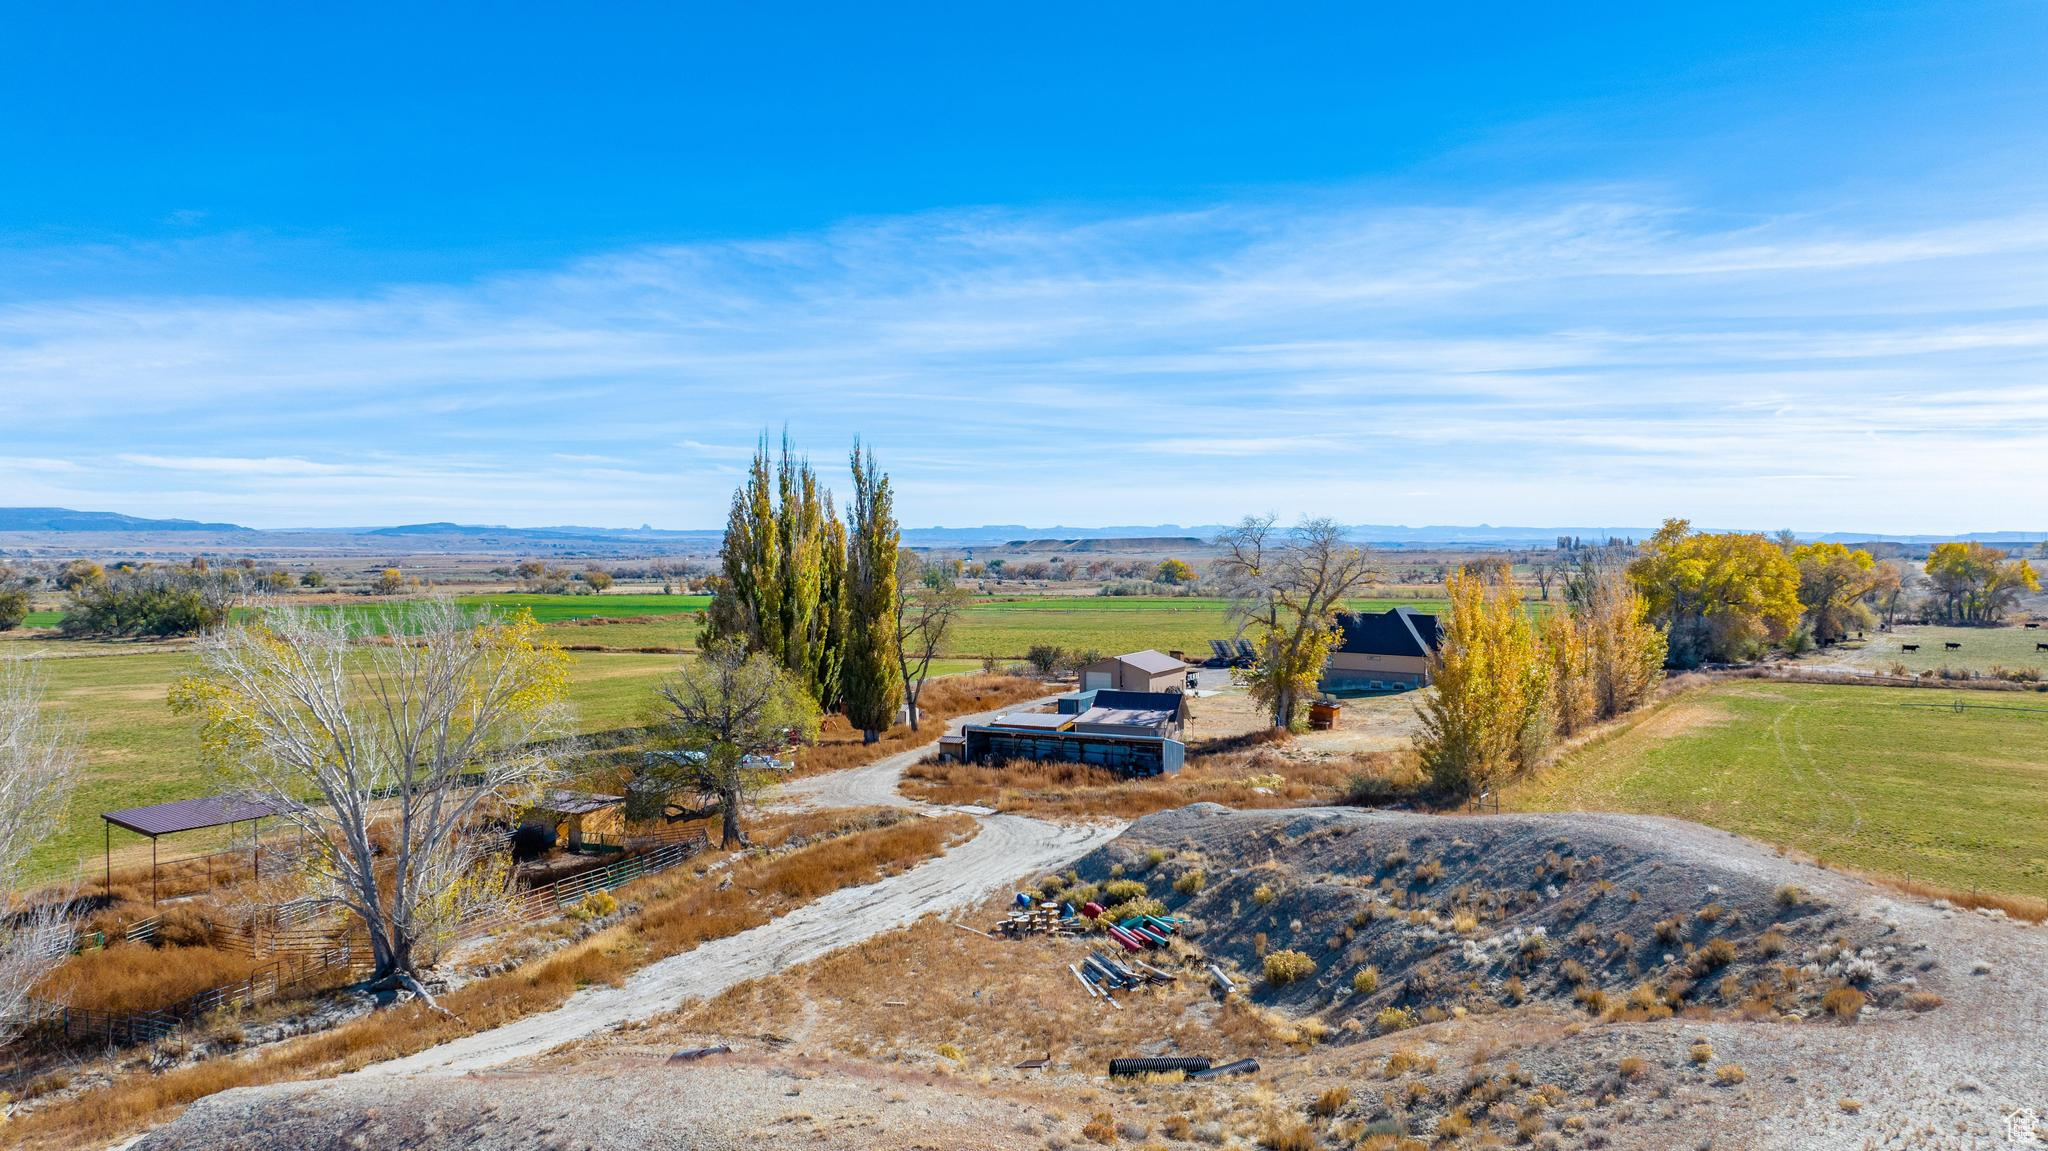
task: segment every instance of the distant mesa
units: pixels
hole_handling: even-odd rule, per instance
[[[64,508],[0,508],[0,532],[181,532],[242,533],[254,530],[232,523],[212,523],[181,519],[151,519],[110,512],[80,511]]]

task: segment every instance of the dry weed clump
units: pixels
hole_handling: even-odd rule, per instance
[[[1746,1078],[1746,1071],[1738,1064],[1724,1064],[1716,1069],[1715,1076],[1716,1082],[1723,1086],[1731,1086],[1743,1083]]]
[[[1854,1022],[1868,1000],[1864,993],[1852,987],[1838,986],[1825,993],[1822,1000],[1823,1011],[1844,1023]]]
[[[1374,1023],[1377,1034],[1388,1034],[1412,1028],[1417,1022],[1415,1016],[1408,1010],[1396,1007],[1387,1007],[1376,1013]]]
[[[1273,1118],[1267,1121],[1258,1138],[1258,1145],[1268,1151],[1316,1151],[1317,1143],[1315,1136],[1305,1123],[1298,1120]]]
[[[1321,1118],[1332,1118],[1350,1101],[1351,1093],[1347,1087],[1339,1086],[1323,1090],[1310,1105],[1310,1113]]]
[[[1263,968],[1266,981],[1272,986],[1281,987],[1312,976],[1318,968],[1315,961],[1304,953],[1291,949],[1271,952],[1264,957]]]

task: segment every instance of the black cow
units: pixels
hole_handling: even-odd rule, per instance
[[[1920,649],[1918,644],[1903,644],[1900,649],[1904,652],[1916,652]]]
[[[2048,643],[2037,643],[2037,651],[2048,651]]]
[[[1959,642],[1945,642],[1944,646],[1946,650],[1959,650],[1963,645]]]

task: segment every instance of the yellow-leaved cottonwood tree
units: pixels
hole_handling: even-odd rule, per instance
[[[1870,626],[1875,617],[1867,598],[1879,588],[1883,571],[1868,551],[1850,548],[1838,542],[1818,541],[1793,547],[1789,553],[1800,574],[1799,595],[1814,642],[1826,647],[1845,638],[1849,631]]]
[[[1628,571],[1648,603],[1651,618],[1666,627],[1669,666],[1688,668],[1708,662],[1731,662],[1753,659],[1791,635],[1802,617],[1799,569],[1778,541],[1757,533],[1694,533],[1686,519],[1670,519],[1643,545]]]
[[[408,990],[433,1004],[417,977],[464,919],[502,900],[510,859],[505,837],[481,825],[480,810],[491,801],[521,802],[533,798],[573,748],[565,738],[568,657],[524,610],[508,617],[474,614],[438,598],[382,613],[373,635],[350,613],[272,607],[205,635],[198,646],[199,673],[177,682],[170,695],[174,710],[199,720],[202,751],[237,794],[266,803],[305,833],[309,854],[304,873],[315,894],[352,913],[366,929],[374,961],[373,990]]]
[[[1535,628],[1513,583],[1460,570],[1445,582],[1449,606],[1441,629],[1439,649],[1432,658],[1432,689],[1419,707],[1422,729],[1416,740],[1424,769],[1437,790],[1451,796],[1484,793],[1539,758],[1550,736],[1550,672]]]

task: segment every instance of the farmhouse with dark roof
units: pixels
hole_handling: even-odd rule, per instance
[[[1383,613],[1339,613],[1338,620],[1343,640],[1330,654],[1318,688],[1325,692],[1405,690],[1429,683],[1429,660],[1440,642],[1437,617],[1400,606]]]

